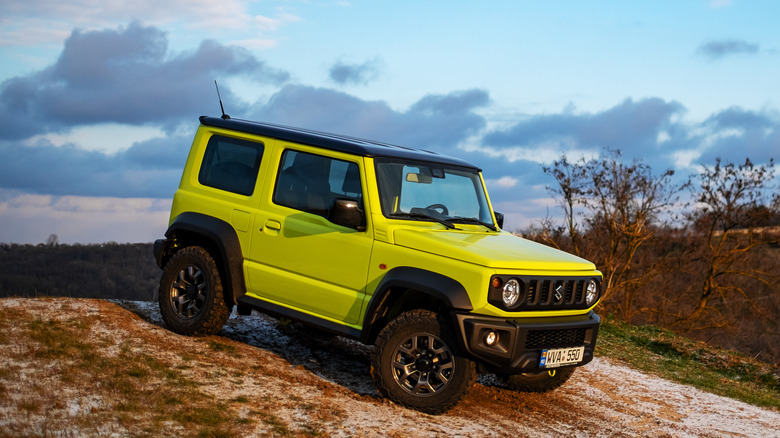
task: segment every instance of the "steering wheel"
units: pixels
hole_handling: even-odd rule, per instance
[[[434,203],[424,208],[428,210],[432,210],[436,211],[441,214],[446,215],[450,215],[446,206],[440,203]],[[438,211],[436,210],[440,210],[442,211]]]

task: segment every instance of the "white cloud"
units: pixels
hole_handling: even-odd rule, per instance
[[[0,229],[0,243],[30,243],[34,244],[45,242],[49,235],[57,234],[61,243],[100,243],[113,241],[123,243],[150,242],[162,236],[166,229],[171,204],[170,200],[143,198],[121,198],[36,195],[26,194],[0,189],[0,221],[3,225]]]
[[[672,152],[672,158],[674,162],[676,168],[682,169],[691,168],[696,160],[701,156],[701,152],[697,150],[684,150]]]
[[[500,188],[502,189],[515,187],[519,180],[509,176],[504,176],[497,179],[489,179],[485,181],[489,188],[491,187]]]
[[[11,46],[34,46],[43,43],[58,44],[76,27],[86,31],[111,27],[137,20],[147,24],[173,26],[184,24],[188,27],[201,30],[201,37],[207,37],[203,33],[215,32],[224,37],[225,32],[250,34],[249,41],[270,39],[258,37],[262,34],[275,31],[287,23],[299,21],[299,17],[283,12],[270,16],[250,12],[251,1],[225,0],[217,2],[209,0],[173,0],[169,1],[145,0],[126,1],[122,0],[74,0],[70,1],[50,0],[27,1],[23,0],[4,0],[0,9],[0,23],[0,45]]]
[[[37,135],[24,140],[24,144],[30,146],[39,144],[42,139],[54,146],[73,145],[77,144],[81,149],[111,153],[130,148],[133,144],[149,140],[164,135],[158,127],[136,126],[114,123],[105,123],[102,124],[76,127],[64,133],[53,133]]]

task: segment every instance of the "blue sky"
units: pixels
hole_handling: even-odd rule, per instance
[[[553,183],[541,168],[561,155],[594,157],[606,147],[622,150],[626,159],[641,158],[659,174],[670,167],[685,176],[716,160],[765,163],[780,152],[780,106],[777,77],[780,72],[780,2],[724,0],[656,1],[467,2],[463,1],[191,1],[3,0],[0,11],[0,242],[39,243],[53,233],[66,243],[149,242],[164,234],[170,205],[199,116],[220,114],[213,81],[218,79],[226,111],[234,117],[282,123],[429,149],[471,160],[483,168],[494,206],[507,215],[507,229],[523,228],[545,216],[561,215],[544,186]]]

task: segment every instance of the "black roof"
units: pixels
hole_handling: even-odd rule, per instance
[[[423,161],[465,167],[479,170],[478,167],[466,161],[434,152],[389,144],[358,138],[280,125],[237,119],[224,119],[216,117],[200,116],[200,122],[205,125],[228,129],[313,146],[374,158],[381,157]]]

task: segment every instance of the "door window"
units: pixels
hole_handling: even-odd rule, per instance
[[[362,207],[362,192],[359,169],[356,163],[293,150],[286,150],[282,158],[280,171],[273,199],[275,203],[281,205],[326,217],[329,210],[336,199],[348,199],[356,201]]]

